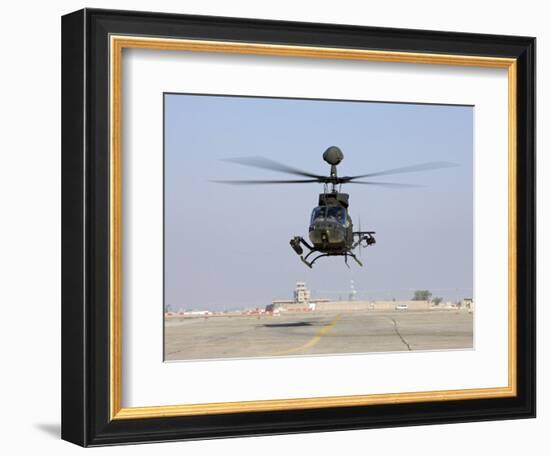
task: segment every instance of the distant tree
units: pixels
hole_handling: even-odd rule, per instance
[[[412,299],[412,300],[417,301],[428,301],[431,299],[432,293],[428,290],[416,290]]]
[[[441,297],[434,297],[432,300],[433,304],[437,306],[443,301],[443,298]]]

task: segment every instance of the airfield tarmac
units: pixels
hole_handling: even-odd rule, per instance
[[[386,311],[285,313],[279,316],[263,315],[244,315],[188,318],[174,317],[165,320],[165,361],[185,360],[308,355],[428,350],[473,349],[473,315],[463,310],[429,310],[425,311]]]

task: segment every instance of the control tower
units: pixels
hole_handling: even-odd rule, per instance
[[[294,294],[294,302],[297,303],[306,304],[310,301],[311,295],[310,290],[306,287],[306,283],[304,282],[297,282],[295,287]]]

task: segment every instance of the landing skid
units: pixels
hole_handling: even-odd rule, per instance
[[[340,253],[325,253],[321,252],[312,246],[308,243],[300,236],[297,236],[290,240],[290,244],[294,251],[299,255],[302,262],[312,269],[314,263],[319,259],[323,257],[334,256],[345,256],[345,263],[349,268],[348,261],[348,257],[352,258],[356,261],[358,265],[362,267],[363,263],[359,260],[353,252],[349,251],[344,252]],[[305,256],[303,255],[304,251],[302,245],[308,249],[309,251]],[[310,261],[307,260],[314,254],[319,254]],[[359,245],[360,241],[355,244]]]
[[[330,254],[324,253],[320,254],[314,258],[310,261],[307,261],[308,257],[318,251],[314,250],[310,252],[305,256],[300,256],[301,261],[305,264],[312,269],[314,263],[320,258],[330,256],[345,256],[345,264],[349,267],[347,260],[348,256],[352,257],[356,261],[358,265],[362,267],[363,263],[351,252],[340,254],[342,253],[336,254]]]

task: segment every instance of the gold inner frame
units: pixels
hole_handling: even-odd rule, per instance
[[[517,59],[476,56],[397,52],[249,43],[124,36],[111,35],[110,41],[110,262],[110,419],[125,419],[167,417],[244,412],[286,410],[417,402],[509,397],[517,395],[516,355],[517,351],[516,327],[517,309],[517,253],[516,248],[517,226],[517,196],[516,192],[517,172],[516,156],[517,82]],[[122,305],[122,152],[121,137],[122,115],[121,109],[122,81],[121,75],[122,53],[124,48],[262,55],[325,59],[356,60],[496,68],[507,68],[508,74],[508,274],[508,385],[504,387],[418,392],[284,399],[162,406],[130,407],[123,408],[121,402],[122,392],[121,351]]]

